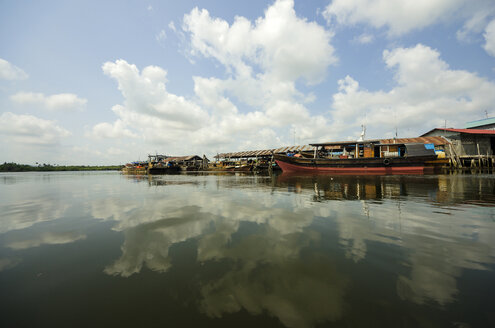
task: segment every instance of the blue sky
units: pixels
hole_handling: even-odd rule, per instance
[[[0,160],[25,163],[92,164],[118,164],[146,158],[148,152],[175,155],[205,154],[210,157],[219,152],[261,149],[314,142],[356,139],[365,123],[368,138],[392,137],[397,129],[399,137],[414,137],[438,126],[463,127],[465,122],[495,115],[495,3],[491,1],[435,0],[411,3],[407,0],[352,0],[302,1],[280,0],[243,2],[227,1],[2,1],[0,7]]]

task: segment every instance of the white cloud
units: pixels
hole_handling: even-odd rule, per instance
[[[243,17],[236,17],[232,25],[219,18],[212,18],[206,10],[194,9],[184,17],[183,29],[190,37],[192,54],[212,58],[224,65],[228,76],[224,79],[193,76],[196,98],[188,99],[169,93],[166,87],[166,71],[156,66],[145,67],[140,73],[137,67],[122,60],[105,63],[103,67],[104,73],[116,79],[125,102],[113,109],[121,123],[120,128],[134,130],[148,142],[166,143],[168,151],[184,152],[184,143],[189,143],[187,152],[212,152],[248,148],[266,148],[288,143],[279,135],[287,135],[293,126],[297,126],[299,140],[310,139],[325,129],[326,121],[322,116],[313,116],[303,104],[312,99],[312,94],[306,95],[296,89],[296,81],[300,80],[309,84],[319,83],[325,76],[327,67],[337,61],[330,43],[332,35],[321,26],[296,16],[292,1],[282,0],[267,9],[264,17],[258,18],[254,23]],[[103,130],[111,131],[110,125],[101,125],[94,128],[103,136]],[[239,135],[243,135],[241,145]]]
[[[169,93],[166,89],[166,71],[156,66],[149,66],[144,68],[140,74],[136,66],[129,64],[123,60],[118,60],[114,63],[108,62],[102,66],[104,73],[118,81],[118,87],[125,98],[124,106],[116,106],[112,109],[115,113],[123,118],[124,123],[131,122],[133,118],[138,120],[137,124],[141,124],[155,126],[160,122],[160,127],[164,129],[175,130],[179,131],[183,130],[190,131],[200,128],[208,119],[208,113],[192,102],[187,100],[183,97]],[[132,116],[139,113],[139,117]]]
[[[124,124],[122,120],[118,120],[112,124],[108,123],[100,123],[94,126],[92,130],[92,135],[98,138],[122,138],[126,137],[137,138],[137,135],[128,129],[126,129]]]
[[[266,75],[274,78],[278,81],[293,81],[299,78],[303,78],[310,82],[316,82],[322,79],[328,66],[336,62],[333,48],[330,43],[332,34],[314,22],[309,22],[296,16],[293,0],[279,0],[266,10],[264,18],[258,18],[254,24],[244,17],[237,16],[231,26],[224,20],[217,18],[211,18],[207,10],[195,8],[189,14],[185,15],[183,29],[191,34],[191,43],[193,53],[215,58],[227,67],[235,70],[238,75],[243,76],[250,75],[255,68],[263,69]]]
[[[484,37],[486,41],[484,48],[488,54],[495,57],[495,19],[488,24],[488,25],[485,30]]]
[[[42,93],[18,92],[10,97],[11,100],[16,103],[22,105],[31,105],[38,106],[51,111],[66,111],[81,110],[86,106],[87,100],[83,98],[79,98],[77,95],[68,93],[57,94],[49,96],[47,96]]]
[[[487,6],[478,6],[484,2],[480,1],[475,3],[469,3],[472,7],[466,12],[473,12],[470,18],[469,17],[460,30],[457,31],[456,35],[458,40],[468,42],[471,40],[473,35],[477,35],[482,32],[488,23],[490,19],[495,13],[495,6],[489,2]]]
[[[219,128],[227,137],[234,134],[236,129],[244,133],[267,129],[278,135],[287,135],[291,127],[297,125],[301,135],[301,139],[310,138],[319,133],[318,128],[325,124],[324,118],[320,116],[312,117],[310,112],[303,104],[312,98],[306,95],[296,89],[296,81],[301,80],[311,84],[320,82],[325,76],[328,66],[335,63],[334,49],[330,43],[333,35],[317,24],[297,17],[293,7],[293,1],[277,1],[265,11],[265,16],[259,18],[253,23],[243,17],[236,17],[232,26],[220,18],[212,18],[206,10],[195,9],[185,16],[183,28],[191,36],[191,49],[193,54],[214,58],[224,65],[229,75],[227,79],[195,77],[195,92],[202,104],[213,110],[213,118],[221,117],[218,122]],[[242,115],[237,106],[244,104],[255,110]],[[277,141],[287,145],[288,140],[279,140],[269,143],[259,142],[260,147],[272,146]],[[249,146],[259,136],[247,134],[245,139],[252,139],[244,146]],[[315,129],[308,128],[311,124]]]
[[[307,139],[320,132],[325,130],[326,120],[320,116],[311,116],[310,112],[301,104],[282,99],[272,99],[265,111],[252,111],[242,114],[231,101],[219,93],[218,89],[228,82],[216,79],[195,78],[195,89],[196,93],[205,106],[211,108],[211,113],[194,102],[167,92],[165,85],[166,72],[158,67],[146,67],[140,73],[137,67],[119,59],[116,63],[106,63],[103,69],[109,75],[115,78],[124,97],[124,105],[116,105],[112,109],[119,119],[113,124],[101,123],[94,126],[91,135],[102,138],[143,137],[146,142],[167,144],[168,151],[177,151],[184,152],[184,142],[189,143],[188,149],[192,152],[216,151],[223,145],[235,145],[241,147],[256,147],[264,148],[277,146],[283,141],[275,137],[277,129],[290,130],[286,126],[298,125],[298,139]],[[243,135],[244,144],[237,145],[239,133]]]
[[[473,115],[483,112],[484,108],[489,108],[495,101],[495,84],[470,72],[450,69],[447,63],[441,60],[439,52],[426,46],[420,44],[412,48],[398,48],[391,51],[384,51],[383,57],[388,69],[395,69],[395,80],[397,84],[394,88],[387,92],[383,91],[371,92],[361,89],[359,83],[349,76],[339,81],[340,89],[338,93],[333,95],[332,129],[336,135],[342,135],[347,130],[358,130],[359,125],[367,121],[369,136],[380,137],[387,135],[392,136],[396,125],[401,136],[416,136],[434,127],[442,126],[447,119],[449,126],[460,127],[467,121],[472,120]]]
[[[157,37],[155,37],[158,42],[160,42],[164,41],[167,37],[166,31],[163,29],[155,36]]]
[[[323,15],[329,23],[334,22],[351,25],[362,23],[368,24],[376,28],[386,28],[390,36],[397,36],[432,25],[439,23],[446,23],[459,20],[465,21],[464,25],[457,36],[463,38],[469,33],[480,29],[480,25],[484,24],[486,17],[494,13],[495,7],[494,1],[486,0],[471,1],[465,0],[433,0],[421,1],[397,0],[393,1],[385,0],[333,0],[324,10]]]
[[[354,41],[360,44],[369,44],[373,42],[374,40],[374,36],[370,34],[364,33],[354,39]]]
[[[23,70],[19,68],[7,61],[1,58],[0,59],[0,79],[9,80],[21,80],[26,79],[28,78],[28,74],[23,71]]]
[[[168,25],[169,29],[175,32],[176,32],[176,28],[174,22],[172,21],[170,21]]]
[[[206,10],[193,9],[184,19],[183,29],[190,36],[192,54],[214,59],[226,68],[226,78],[193,76],[195,97],[190,100],[167,91],[167,71],[155,66],[145,67],[142,71],[123,60],[105,63],[103,67],[104,73],[115,79],[124,98],[123,103],[112,108],[117,117],[116,123],[102,123],[93,127],[93,134],[100,137],[119,138],[138,136],[148,144],[163,145],[169,154],[202,153],[212,154],[217,152],[250,149],[262,149],[292,144],[294,128],[297,133],[297,144],[359,136],[361,123],[367,123],[368,137],[393,136],[396,125],[401,136],[417,136],[430,128],[443,125],[445,118],[451,126],[460,126],[475,114],[490,106],[495,100],[495,84],[468,71],[453,70],[441,59],[439,52],[423,45],[410,48],[399,48],[384,52],[383,57],[387,68],[395,71],[395,86],[389,91],[370,92],[365,90],[350,76],[339,81],[340,91],[333,95],[333,103],[327,115],[315,115],[305,106],[310,96],[298,90],[296,82],[317,83],[322,78],[327,67],[335,62],[330,34],[318,24],[296,17],[292,1],[278,1],[266,10],[265,15],[252,22],[242,17],[236,17],[232,25],[220,18],[212,18]],[[286,58],[279,55],[291,53]]]
[[[54,145],[59,143],[61,139],[70,135],[71,133],[65,129],[57,125],[55,121],[46,120],[30,115],[19,115],[9,112],[5,112],[0,115],[0,134],[3,135],[3,140],[7,140],[22,144],[33,145]]]

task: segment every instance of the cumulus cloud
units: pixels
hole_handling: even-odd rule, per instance
[[[56,122],[39,118],[31,115],[19,115],[9,112],[5,112],[0,115],[0,134],[8,140],[23,144],[34,145],[54,145],[59,143],[61,138],[69,136],[71,133],[65,129],[56,124]]]
[[[121,138],[138,136],[148,143],[165,144],[169,153],[184,154],[184,140],[187,145],[187,152],[211,153],[249,149],[264,149],[292,143],[292,131],[296,130],[300,143],[326,141],[338,138],[357,137],[362,122],[368,125],[368,136],[391,136],[397,125],[401,135],[415,136],[430,128],[443,125],[445,118],[452,126],[459,126],[494,102],[495,91],[493,83],[470,72],[450,69],[447,63],[441,59],[439,52],[424,45],[408,48],[392,49],[384,52],[383,57],[386,67],[395,72],[395,85],[391,90],[370,92],[362,88],[356,80],[349,76],[339,80],[339,91],[333,95],[333,101],[325,115],[312,113],[307,106],[311,93],[305,94],[299,86],[304,82],[309,88],[324,79],[327,68],[337,61],[331,43],[332,35],[321,26],[295,15],[293,0],[278,0],[266,10],[264,16],[252,21],[244,17],[236,17],[232,23],[211,16],[207,10],[195,8],[184,17],[182,29],[190,39],[190,55],[211,59],[225,68],[225,78],[194,76],[194,97],[188,99],[167,91],[167,72],[160,67],[148,66],[141,70],[124,60],[104,63],[103,70],[105,74],[116,80],[124,99],[122,104],[112,107],[118,119],[113,123],[100,123],[92,129],[94,135],[107,138]],[[360,42],[370,42],[370,35],[364,34]]]
[[[182,29],[190,38],[190,54],[213,59],[225,67],[227,78],[193,76],[195,97],[190,100],[167,91],[167,72],[160,67],[148,66],[140,71],[136,66],[120,60],[103,64],[103,71],[118,82],[118,86],[124,97],[124,103],[112,108],[119,121],[119,130],[132,128],[147,141],[174,144],[186,139],[191,142],[190,151],[196,150],[215,152],[221,147],[232,147],[239,133],[243,134],[244,143],[240,145],[235,142],[235,147],[265,148],[287,143],[276,136],[287,134],[292,126],[297,126],[299,139],[310,138],[327,124],[323,116],[313,116],[304,104],[313,98],[296,89],[296,81],[301,81],[310,85],[321,81],[325,76],[327,67],[337,61],[331,43],[332,34],[316,23],[296,16],[293,1],[281,0],[276,2],[266,10],[265,15],[252,22],[243,17],[236,17],[232,25],[222,19],[211,17],[207,10],[194,9],[184,17]],[[92,133],[108,137],[113,135],[124,136],[126,133],[103,133],[116,129],[107,124],[95,126]]]
[[[7,61],[1,58],[0,59],[0,79],[9,80],[23,80],[28,78],[28,74],[23,71],[23,70]]]
[[[322,116],[312,116],[304,104],[309,98],[296,88],[296,81],[300,80],[309,84],[319,83],[324,77],[328,66],[337,62],[331,42],[332,34],[316,23],[296,16],[293,1],[284,0],[276,2],[265,11],[265,15],[252,22],[243,17],[236,17],[232,25],[219,18],[212,18],[207,10],[194,9],[184,17],[183,30],[190,34],[192,54],[213,58],[225,66],[228,75],[226,79],[194,77],[195,92],[202,104],[213,111],[213,117],[221,117],[218,123],[221,131],[229,132],[238,129],[244,133],[254,130],[269,129],[278,134],[284,135],[291,127],[287,125],[297,125],[301,139],[313,137],[324,120]],[[242,115],[239,109],[240,104],[247,105],[255,110]],[[316,129],[311,131],[310,124]]]
[[[125,127],[125,125],[122,120],[119,119],[112,124],[104,122],[105,123],[100,123],[94,126],[90,135],[100,138],[114,138],[133,137],[137,137],[137,135]]]
[[[13,102],[22,105],[31,105],[38,106],[51,111],[66,111],[79,110],[83,109],[87,102],[87,100],[83,98],[79,98],[77,95],[68,93],[58,94],[47,96],[42,93],[19,92],[9,97]]]
[[[389,1],[385,0],[334,0],[323,10],[323,15],[329,23],[352,25],[361,23],[368,24],[376,28],[386,28],[390,36],[397,36],[441,22],[446,23],[459,20],[466,21],[458,34],[458,38],[465,38],[471,31],[479,32],[481,26],[486,23],[486,19],[489,15],[494,13],[495,7],[493,1],[485,0],[474,1],[460,0],[436,0],[413,2],[406,0]]]
[[[316,23],[297,17],[292,0],[279,0],[266,10],[264,18],[258,18],[254,24],[244,17],[236,17],[231,27],[224,19],[212,18],[207,10],[195,8],[189,14],[185,15],[183,29],[191,34],[192,53],[199,53],[205,56],[214,58],[226,66],[236,70],[238,75],[250,75],[256,67],[261,68],[265,73],[278,81],[292,81],[302,77],[310,82],[317,82],[322,78],[328,66],[336,62],[333,48],[330,43],[332,34]]]
[[[150,122],[157,119],[164,123],[164,127],[175,130],[191,130],[199,128],[204,121],[208,119],[208,114],[198,106],[192,102],[187,100],[183,97],[169,93],[166,89],[166,71],[159,67],[155,66],[149,66],[144,68],[140,74],[136,66],[129,64],[123,60],[118,60],[114,63],[110,62],[105,63],[102,68],[105,74],[117,80],[119,89],[125,97],[125,101],[124,106],[113,107],[113,111],[125,117],[125,111],[139,113],[143,115],[141,119]]]
[[[472,119],[474,115],[491,106],[495,100],[495,83],[466,71],[450,69],[447,63],[440,59],[440,52],[423,45],[419,44],[411,48],[397,48],[383,53],[383,58],[388,68],[395,71],[396,86],[389,91],[380,91],[372,92],[362,89],[357,81],[348,76],[339,81],[339,92],[333,95],[332,130],[341,135],[347,129],[357,128],[365,119],[368,123],[368,131],[376,137],[383,136],[386,130],[391,137],[396,125],[402,134],[406,133],[410,136],[421,134],[434,127],[442,126],[447,119],[449,126],[457,127]]]
[[[488,25],[485,30],[484,37],[486,42],[484,46],[484,48],[488,54],[495,57],[495,20],[494,18]]]
[[[228,144],[240,133],[244,134],[246,142],[239,147],[254,147],[283,142],[276,137],[274,130],[296,122],[300,123],[298,134],[299,138],[308,138],[316,131],[324,129],[327,121],[321,116],[314,116],[301,104],[281,99],[273,99],[265,110],[241,113],[235,104],[217,91],[228,82],[217,79],[195,78],[195,91],[203,107],[193,101],[170,93],[166,89],[166,72],[159,67],[146,67],[140,73],[135,65],[120,60],[113,63],[107,63],[103,66],[105,72],[116,79],[124,98],[124,104],[114,106],[112,110],[118,117],[115,123],[99,123],[92,128],[92,135],[101,138],[118,138],[142,136],[145,140],[160,143],[180,143],[187,139],[191,144],[189,148],[201,150],[221,144]],[[211,111],[204,108],[209,107]]]

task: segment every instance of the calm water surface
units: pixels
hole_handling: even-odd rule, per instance
[[[75,327],[105,326],[216,327],[495,327],[495,175],[383,176],[266,176],[226,174],[174,175],[151,177],[125,176],[118,173],[0,173],[0,327]]]

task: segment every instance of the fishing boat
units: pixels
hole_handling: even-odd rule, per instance
[[[147,163],[145,162],[133,162],[127,164],[122,168],[121,172],[124,174],[136,175],[137,174],[147,174]]]
[[[382,143],[378,140],[355,141],[312,144],[314,152],[312,157],[302,154],[290,154],[286,155],[274,154],[274,158],[276,162],[284,172],[340,173],[355,174],[408,174],[412,173],[419,174],[433,172],[442,165],[444,161],[438,160],[433,145],[421,143]]]

